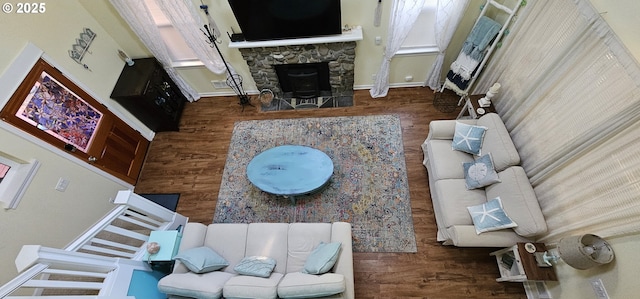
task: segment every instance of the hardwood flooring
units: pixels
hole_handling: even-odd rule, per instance
[[[355,285],[356,299],[375,298],[527,298],[521,283],[499,283],[494,280],[499,276],[495,258],[488,255],[496,248],[459,248],[440,245],[436,240],[436,226],[429,193],[427,173],[422,164],[423,155],[420,146],[428,134],[428,125],[431,120],[456,118],[459,108],[450,113],[439,112],[433,105],[433,93],[429,88],[392,88],[386,98],[372,99],[367,90],[355,91],[354,107],[291,111],[259,112],[257,107],[246,106],[243,112],[236,97],[224,97],[204,98],[194,103],[187,103],[181,119],[180,132],[159,132],[151,143],[142,172],[135,189],[136,193],[181,193],[177,211],[186,216],[193,222],[211,223],[213,216],[234,122],[245,120],[384,114],[400,114],[412,207],[413,220],[417,243],[418,253],[354,253]],[[253,97],[254,106],[260,105]]]

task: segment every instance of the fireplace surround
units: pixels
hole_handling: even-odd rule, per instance
[[[354,27],[336,36],[254,42],[233,42],[228,45],[232,48],[238,48],[247,64],[258,90],[270,89],[278,99],[284,96],[274,65],[320,63],[327,63],[329,71],[329,81],[331,96],[337,97],[353,95],[356,40],[362,40],[362,28]]]
[[[305,45],[295,45],[268,47],[246,48],[241,48],[240,51],[249,68],[258,90],[267,89],[272,90],[276,97],[282,98],[284,93],[280,84],[276,70],[274,65],[299,64],[307,64],[327,62],[329,70],[329,79],[330,89],[332,96],[353,96],[355,50],[356,42],[347,42],[328,43]]]

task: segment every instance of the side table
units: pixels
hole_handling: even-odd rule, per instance
[[[511,247],[493,252],[489,255],[495,256],[501,277],[495,280],[499,282],[505,281],[514,282],[537,281],[558,281],[557,277],[553,267],[538,267],[534,253],[527,252],[526,244],[533,244],[535,247],[535,252],[545,252],[547,249],[544,243],[518,243]]]
[[[166,273],[171,273],[174,263],[173,258],[178,252],[182,235],[180,231],[176,230],[171,230],[167,231],[152,231],[149,237],[148,243],[156,242],[161,246],[158,252],[153,254],[145,253],[144,260],[148,262],[154,270]]]
[[[476,95],[466,96],[464,100],[464,104],[459,114],[456,119],[475,119],[487,113],[495,113],[496,111],[494,105],[492,104],[488,107],[481,107],[485,110],[483,114],[478,113],[478,108],[481,108],[478,103],[479,99],[485,96],[484,94],[479,94],[481,95]]]

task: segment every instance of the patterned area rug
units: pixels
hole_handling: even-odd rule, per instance
[[[237,122],[234,128],[219,194],[213,222],[218,223],[285,222],[327,222],[344,221],[352,224],[353,234],[353,248],[355,252],[417,252],[412,219],[409,193],[399,116],[394,115],[312,118]],[[328,186],[318,193],[298,198],[293,205],[290,200],[260,191],[249,182],[246,175],[246,167],[253,157],[266,149],[285,144],[305,145],[325,152],[334,162],[334,173]]]

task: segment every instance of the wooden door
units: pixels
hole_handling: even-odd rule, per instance
[[[0,117],[5,121],[54,146],[65,150],[75,157],[109,173],[131,184],[135,184],[141,169],[149,143],[143,136],[117,117],[101,104],[67,78],[57,69],[40,59],[26,77],[0,113]]]
[[[95,152],[91,151],[92,155],[87,158],[87,162],[91,163],[95,166],[104,170],[134,185],[140,173],[143,162],[149,145],[149,141],[143,138],[141,134],[133,129],[121,120],[115,117],[111,124],[103,124],[105,133],[104,138],[100,140],[99,147],[96,143]]]

